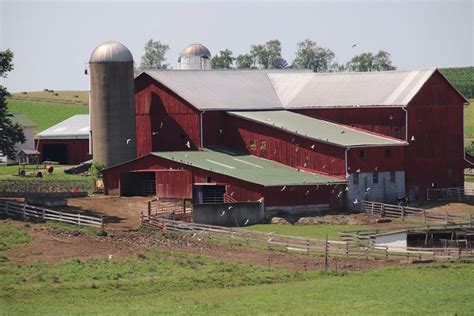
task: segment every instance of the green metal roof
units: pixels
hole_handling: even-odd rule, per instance
[[[36,127],[36,124],[25,115],[21,113],[8,113],[12,115],[10,118],[10,119],[14,124],[18,123],[20,126],[25,127]]]
[[[237,153],[233,151],[221,149],[214,149],[216,150],[165,152],[153,152],[152,155],[160,157],[202,169],[214,172],[249,182],[265,186],[306,185],[346,183],[345,180],[337,178],[303,171],[269,160],[249,155]]]
[[[228,114],[269,126],[303,137],[348,148],[353,147],[393,146],[397,146],[406,145],[406,142],[392,138],[364,131],[347,126],[331,122],[284,110],[279,110],[275,111],[229,111]]]

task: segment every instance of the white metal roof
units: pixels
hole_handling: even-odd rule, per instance
[[[90,123],[89,114],[82,114],[80,115],[75,115],[37,134],[38,139],[89,139]]]
[[[202,71],[198,70],[186,71],[154,70],[144,72],[170,89],[200,110],[250,110],[273,109],[288,109],[322,107],[377,106],[406,106],[432,74],[437,70],[434,69],[408,71],[362,72],[349,73],[345,72],[324,74],[298,70],[226,70]]]

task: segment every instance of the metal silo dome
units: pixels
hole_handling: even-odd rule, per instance
[[[193,43],[184,48],[181,52],[180,57],[196,57],[207,58],[211,58],[211,54],[210,52],[204,45],[196,43]]]
[[[95,48],[90,57],[89,63],[118,62],[133,62],[133,57],[129,49],[122,44],[118,42],[113,41],[109,41],[101,44]]]

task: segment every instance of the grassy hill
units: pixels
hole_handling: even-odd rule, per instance
[[[12,99],[7,100],[9,112],[17,112],[25,114],[30,119],[37,124],[36,132],[40,132],[76,114],[88,114],[88,106],[82,105],[77,105],[44,101],[40,102],[36,101]]]
[[[463,94],[466,98],[474,98],[474,67],[462,67],[458,68],[446,68],[440,69],[441,73]]]

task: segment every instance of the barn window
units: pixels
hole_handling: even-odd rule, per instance
[[[206,182],[208,183],[212,183],[212,178],[209,176],[206,177]]]
[[[250,150],[255,151],[257,148],[257,144],[256,140],[250,140],[249,147]]]
[[[353,183],[354,185],[358,185],[359,183],[359,175],[360,174],[357,173],[353,174]]]
[[[395,175],[395,171],[391,171],[390,174],[390,183],[395,183],[396,180]]]
[[[373,172],[373,183],[376,184],[379,182],[379,176],[378,172]]]
[[[386,158],[390,158],[392,155],[392,153],[390,149],[386,149],[388,150],[385,150],[385,156]]]
[[[262,151],[266,151],[267,149],[267,141],[265,140],[260,140],[260,150]]]
[[[359,153],[359,157],[362,159],[366,158],[365,157],[365,150],[361,150]]]

